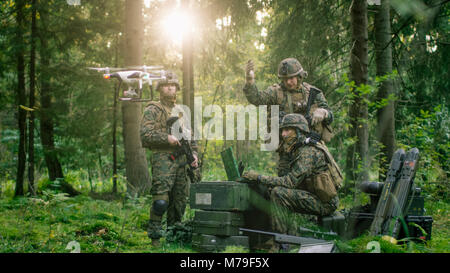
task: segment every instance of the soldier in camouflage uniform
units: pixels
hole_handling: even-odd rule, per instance
[[[299,114],[288,114],[284,118],[280,127],[282,130],[283,144],[281,148],[294,160],[290,162],[290,170],[286,175],[279,177],[273,177],[261,175],[254,171],[248,171],[243,174],[244,182],[256,182],[268,186],[270,193],[270,199],[272,207],[271,218],[272,229],[276,232],[295,235],[297,231],[293,215],[293,213],[307,214],[319,216],[324,216],[332,214],[338,207],[338,201],[337,191],[340,187],[342,182],[342,175],[339,168],[323,142],[313,143],[309,142],[308,135],[309,131],[308,124],[305,118]]]
[[[249,60],[246,67],[246,83],[243,89],[245,95],[248,101],[256,106],[263,105],[279,105],[280,114],[299,113],[305,116],[306,112],[306,107],[310,89],[313,86],[303,81],[307,74],[297,59],[293,58],[288,58],[281,61],[278,67],[278,77],[282,80],[279,84],[275,84],[262,91],[258,91],[255,81],[254,72],[254,66],[253,61]],[[310,112],[312,119],[311,125],[316,132],[320,132],[324,136],[326,132],[328,137],[331,137],[331,130],[330,125],[333,120],[333,115],[322,92],[320,92],[316,97]],[[289,159],[287,154],[280,148],[277,151],[279,155],[278,172],[279,177],[285,175],[289,170],[289,162],[293,159]],[[282,139],[279,146],[283,146]]]
[[[143,147],[150,148],[152,151],[151,163],[152,169],[152,185],[151,192],[153,203],[150,212],[150,217],[148,229],[148,235],[152,240],[152,244],[159,245],[159,239],[163,236],[162,225],[162,218],[165,212],[167,212],[167,226],[173,225],[181,221],[184,213],[189,193],[189,182],[186,176],[186,160],[185,155],[179,156],[173,160],[169,158],[176,150],[180,144],[174,135],[170,135],[166,123],[167,119],[171,116],[173,112],[182,110],[176,103],[176,93],[180,88],[176,75],[170,72],[166,76],[166,80],[159,81],[156,89],[160,92],[160,102],[150,102],[145,108],[141,124],[140,134]],[[193,140],[191,143],[195,159],[191,166],[197,167],[198,163],[197,158],[197,145]]]

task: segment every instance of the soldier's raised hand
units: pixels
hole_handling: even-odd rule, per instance
[[[246,65],[245,71],[246,83],[250,84],[254,84],[255,80],[254,68],[254,64],[252,60],[249,60]]]

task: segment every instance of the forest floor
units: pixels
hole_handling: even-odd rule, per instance
[[[10,252],[19,253],[27,252],[66,253],[76,250],[77,244],[81,253],[133,253],[137,252],[142,253],[160,252],[167,253],[180,253],[195,252],[192,248],[190,243],[168,242],[163,238],[159,247],[153,247],[146,233],[146,228],[151,200],[146,197],[124,201],[111,199],[108,201],[96,199],[86,195],[82,195],[72,198],[50,191],[46,191],[39,197],[5,198],[0,199],[0,253]],[[377,237],[365,235],[350,241],[336,240],[339,252],[369,252],[366,247],[370,241],[379,241],[380,252],[450,253],[450,247],[449,240],[450,236],[449,215],[450,204],[442,201],[436,202],[426,202],[427,215],[431,215],[434,219],[431,240],[425,243],[392,244]],[[248,252],[248,250],[238,247],[229,247],[223,252]],[[194,211],[188,208],[182,221],[188,221],[193,218]]]

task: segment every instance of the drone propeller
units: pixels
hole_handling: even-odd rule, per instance
[[[141,66],[128,66],[127,68],[131,69],[135,69],[144,70],[142,71],[147,72],[147,70],[159,70],[164,68],[161,66],[149,66],[143,65]]]
[[[88,67],[88,69],[97,71],[101,72],[102,71],[107,71],[109,73],[108,71],[118,71],[125,70],[127,69],[121,68],[114,68],[104,67],[100,68],[92,67]]]

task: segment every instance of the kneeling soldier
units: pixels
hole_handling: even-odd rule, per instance
[[[270,187],[270,198],[272,207],[271,220],[272,230],[280,233],[297,232],[289,230],[289,226],[295,225],[292,221],[293,217],[288,216],[292,213],[309,214],[319,216],[324,216],[332,214],[337,208],[339,203],[337,192],[341,185],[342,181],[342,176],[341,171],[323,142],[311,143],[308,137],[309,132],[308,124],[305,118],[299,114],[288,114],[284,118],[280,127],[282,129],[283,145],[284,152],[289,153],[293,159],[290,163],[290,169],[287,175],[280,177],[274,177],[261,175],[254,171],[245,172],[242,177],[244,182],[254,182],[263,184]],[[290,218],[290,222],[285,220]]]

